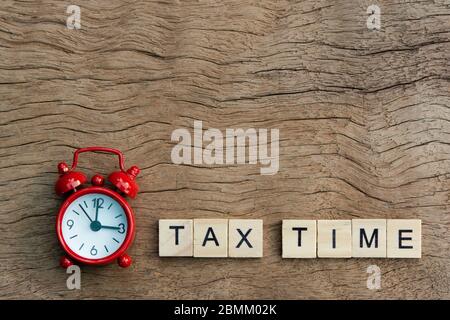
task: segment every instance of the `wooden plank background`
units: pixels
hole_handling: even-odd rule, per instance
[[[4,0],[0,2],[0,298],[209,298],[213,299],[272,298],[298,299],[315,298],[450,298],[450,199],[450,2],[446,0],[403,1],[329,0],[175,1],[119,0],[28,1]],[[125,152],[127,165],[136,164],[143,169],[138,181],[142,191],[132,205],[136,211],[138,236],[130,252],[136,263],[126,271],[113,264],[102,268],[82,267],[82,290],[68,291],[65,271],[58,267],[59,249],[54,229],[55,217],[62,200],[54,194],[57,161],[70,161],[75,148],[93,145],[112,146]],[[423,220],[423,258],[419,260],[345,259],[281,260],[281,220],[288,218],[336,219],[353,218],[417,218]],[[264,259],[158,259],[157,220],[161,218],[264,218]],[[259,166],[235,165],[211,167],[199,165],[173,165],[170,159],[172,130],[193,127],[193,120],[202,120],[205,128],[278,128],[280,132],[280,172],[273,176],[260,176]],[[115,168],[115,159],[100,154],[83,156],[80,165],[83,171],[107,174]],[[381,31],[371,31],[366,28],[366,9],[372,2],[381,6]],[[366,268],[375,263],[382,271],[382,290],[373,291],[366,289]],[[70,3],[81,6],[81,30],[66,29],[66,8]]]

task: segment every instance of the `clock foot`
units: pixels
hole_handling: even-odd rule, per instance
[[[60,266],[66,269],[72,265],[73,265],[73,263],[70,259],[65,256],[62,256],[60,259]]]
[[[118,263],[120,267],[125,268],[129,267],[131,265],[132,261],[131,257],[125,253],[125,254],[118,258]]]

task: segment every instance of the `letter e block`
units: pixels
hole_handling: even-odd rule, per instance
[[[317,256],[316,244],[317,234],[317,225],[316,220],[282,220],[282,258],[316,258]]]
[[[194,257],[228,257],[228,219],[194,219]]]
[[[352,255],[352,231],[351,220],[318,220],[317,228],[318,226],[318,258],[350,258]]]
[[[258,258],[263,256],[263,220],[241,219],[229,219],[229,257],[240,258]]]
[[[409,219],[387,219],[387,258],[421,258],[421,240],[422,236],[421,231],[421,220]]]
[[[358,258],[372,257],[375,258],[386,258],[386,248],[387,244],[386,237],[386,219],[352,219],[352,256]]]
[[[193,220],[160,219],[159,222],[159,257],[193,257]]]

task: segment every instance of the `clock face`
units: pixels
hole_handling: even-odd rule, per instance
[[[62,219],[61,226],[62,235],[67,246],[80,257],[93,260],[100,259],[110,256],[119,249],[124,242],[128,231],[128,223],[126,214],[122,206],[114,199],[107,195],[99,193],[89,193],[76,198],[67,208]]]

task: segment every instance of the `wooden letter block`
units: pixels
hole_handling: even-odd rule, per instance
[[[387,258],[421,258],[421,220],[405,219],[387,219]]]
[[[228,257],[228,219],[194,219],[194,257]]]
[[[229,219],[229,257],[240,258],[258,258],[263,256],[263,220],[239,219]]]
[[[316,258],[317,256],[316,246],[317,232],[317,227],[316,220],[282,220],[282,258]]]
[[[352,235],[351,220],[318,220],[317,229],[318,227],[318,258],[350,258],[352,254]]]
[[[370,257],[379,258],[386,258],[386,248],[387,244],[386,237],[386,219],[352,219],[352,256],[358,258]]]
[[[193,257],[193,220],[160,219],[159,222],[159,256],[162,257]]]

